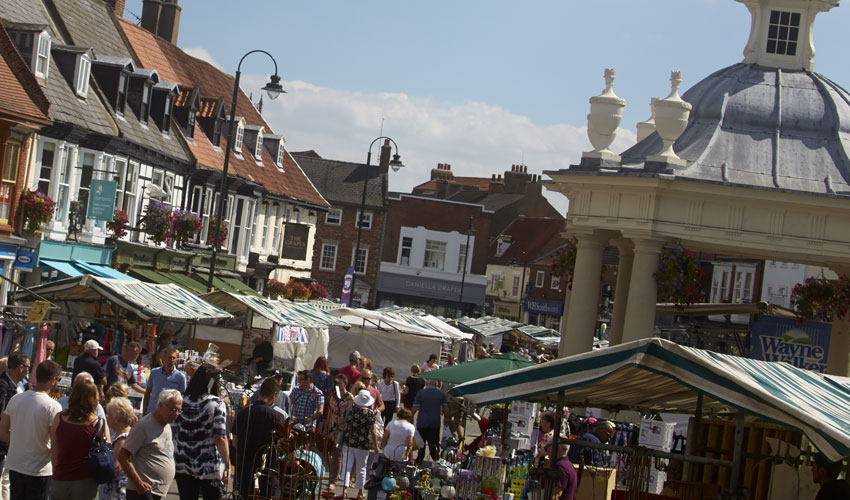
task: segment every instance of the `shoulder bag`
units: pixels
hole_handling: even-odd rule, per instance
[[[112,445],[104,439],[100,440],[100,435],[104,428],[104,422],[102,418],[98,418],[98,422],[89,452],[87,460],[87,467],[89,476],[99,484],[104,484],[109,482],[114,478],[115,472],[115,460]]]

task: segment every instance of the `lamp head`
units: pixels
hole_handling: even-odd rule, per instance
[[[394,172],[398,172],[404,166],[400,159],[400,155],[394,153],[393,158],[389,163],[389,166],[392,167],[392,168]]]
[[[280,83],[281,78],[276,74],[275,74],[270,77],[270,82],[263,88],[267,93],[268,97],[273,100],[277,98],[281,93],[286,93],[281,84]]]

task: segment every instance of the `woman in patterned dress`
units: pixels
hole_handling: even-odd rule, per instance
[[[113,454],[117,457],[130,430],[136,419],[132,403],[125,397],[112,397],[106,406],[107,423],[112,433]],[[117,459],[115,460],[116,473],[111,482],[99,486],[99,500],[125,500],[126,494],[127,476],[121,469]]]
[[[343,446],[344,478],[343,499],[345,495],[345,487],[348,486],[352,465],[355,469],[355,483],[354,487],[358,489],[358,498],[364,498],[364,488],[367,472],[367,460],[370,449],[375,452],[379,451],[375,443],[379,442],[375,425],[376,419],[376,414],[372,407],[374,399],[368,390],[364,388],[359,391],[353,400],[353,405],[347,420],[344,424]]]
[[[175,443],[175,472],[180,500],[197,500],[202,493],[204,500],[221,500],[230,477],[229,449],[226,434],[226,404],[218,397],[219,389],[217,369],[207,363],[198,368],[188,385],[184,395],[182,413],[176,422]]]

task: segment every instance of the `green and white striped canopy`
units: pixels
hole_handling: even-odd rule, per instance
[[[233,314],[244,314],[249,309],[275,323],[281,325],[307,327],[325,327],[336,325],[348,328],[348,323],[319,308],[307,303],[302,303],[285,300],[271,300],[264,297],[234,294],[221,290],[201,296],[204,300]]]
[[[803,432],[820,451],[833,461],[850,454],[850,380],[797,368],[787,363],[755,360],[686,347],[654,337],[577,355],[456,386],[451,392],[480,404],[547,397],[564,390],[567,405],[680,413],[694,413],[698,394],[704,394],[704,411],[718,413],[738,410]]]
[[[104,299],[127,311],[134,313],[143,321],[160,320],[190,321],[222,319],[231,318],[230,314],[200,299],[175,284],[152,284],[133,279],[114,279],[87,275],[53,282],[31,288],[32,291],[48,299],[56,301],[71,301],[92,302]],[[23,301],[34,300],[31,295],[19,291],[16,300]]]

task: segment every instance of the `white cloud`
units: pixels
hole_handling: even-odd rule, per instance
[[[525,163],[530,173],[540,174],[545,170],[557,170],[579,162],[582,152],[591,149],[585,127],[568,124],[538,125],[526,117],[486,103],[472,101],[461,104],[442,103],[432,98],[390,93],[367,94],[318,86],[302,81],[285,82],[286,93],[273,102],[264,97],[263,115],[275,131],[286,136],[288,149],[292,151],[315,149],[322,157],[347,161],[364,162],[370,142],[381,134],[381,124],[383,118],[383,135],[392,137],[397,143],[405,168],[397,173],[391,173],[390,190],[403,192],[430,179],[430,171],[439,163],[449,163],[455,176],[489,177],[493,174],[501,174],[514,164]],[[635,133],[621,128],[611,150],[621,151],[635,143]],[[260,89],[267,78],[255,75],[245,75],[243,89]],[[555,207],[566,214],[567,200],[561,194],[544,190]],[[373,164],[378,150],[377,143],[373,150]]]
[[[202,47],[194,47],[184,48],[180,47],[184,52],[192,56],[207,62],[214,66],[214,67],[222,71],[222,67],[217,60],[214,59],[211,54],[208,50]]]

